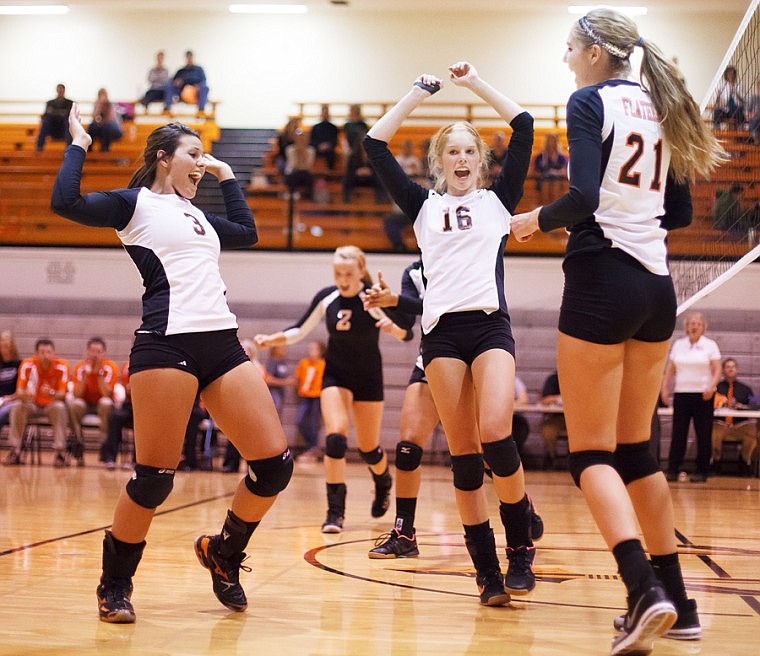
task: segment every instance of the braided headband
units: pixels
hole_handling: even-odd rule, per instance
[[[578,22],[581,28],[593,42],[605,50],[611,55],[620,59],[627,59],[631,53],[626,51],[619,47],[604,40],[590,25],[586,16],[583,16]],[[640,36],[633,45],[643,47],[644,43],[644,39]]]

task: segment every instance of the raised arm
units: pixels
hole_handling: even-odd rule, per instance
[[[422,74],[417,79],[409,91],[369,129],[368,136],[387,143],[393,136],[411,112],[434,93],[440,89],[442,83],[440,79],[433,75],[427,74]]]

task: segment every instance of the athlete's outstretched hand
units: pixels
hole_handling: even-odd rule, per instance
[[[229,164],[217,159],[210,154],[205,153],[203,157],[205,164],[206,171],[216,177],[220,182],[229,179],[234,178],[234,174]]]
[[[394,294],[389,286],[384,279],[381,271],[378,271],[378,282],[364,292],[362,298],[364,305],[364,309],[368,310],[372,308],[395,307],[398,302],[398,296]]]
[[[83,126],[81,120],[79,107],[77,103],[73,103],[72,107],[69,114],[69,131],[72,137],[72,144],[80,146],[86,151],[92,143],[92,139]]]
[[[461,61],[452,65],[448,68],[451,80],[455,85],[468,87],[472,85],[479,77],[476,69],[469,62]]]
[[[440,90],[442,86],[442,80],[436,76],[431,74],[422,74],[415,80],[414,85],[425,91],[431,95]]]

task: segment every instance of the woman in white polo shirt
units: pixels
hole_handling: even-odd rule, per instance
[[[665,404],[673,407],[672,436],[668,461],[667,480],[676,481],[685,456],[689,426],[693,420],[697,444],[696,469],[690,480],[694,482],[705,482],[708,475],[711,451],[711,434],[713,419],[713,399],[721,374],[721,354],[716,342],[704,336],[707,325],[702,313],[694,312],[686,316],[684,327],[687,336],[675,341],[672,346],[662,383],[661,397]]]

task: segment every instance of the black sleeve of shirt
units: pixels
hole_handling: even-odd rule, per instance
[[[81,194],[81,184],[82,168],[86,154],[83,148],[70,144],[65,150],[64,159],[56,178],[52,191],[51,208],[54,212],[68,219],[84,225],[96,227],[109,227],[119,230],[123,229],[131,219],[136,205],[139,189],[131,189]]]
[[[571,160],[569,171],[569,192],[541,209],[539,215],[539,227],[544,232],[559,228],[571,226],[591,218],[599,204],[601,177],[602,145],[601,135],[604,118],[604,112],[601,99],[594,88],[585,88],[572,93],[567,106],[567,130]]]
[[[410,274],[410,270],[414,267],[407,267],[402,275],[401,286],[401,291],[398,298],[397,308],[402,311],[415,315],[421,315],[423,310],[423,303],[418,289]]]
[[[415,221],[428,195],[429,191],[413,181],[406,175],[397,161],[390,151],[386,142],[365,136],[363,144],[371,164],[382,184],[402,211],[411,221]]]
[[[677,183],[669,173],[667,178],[664,203],[665,213],[660,219],[662,227],[667,230],[671,230],[688,226],[692,220],[693,212],[692,199],[688,182]]]
[[[531,156],[534,137],[533,118],[528,112],[522,112],[511,121],[512,133],[505,158],[502,163],[501,171],[491,187],[507,210],[512,214],[523,194],[524,185],[531,163]]]
[[[243,248],[254,244],[258,241],[257,230],[252,212],[238,183],[235,179],[229,179],[220,183],[227,213],[226,217],[213,214],[206,214],[207,218],[214,228],[218,235],[223,249]]]

